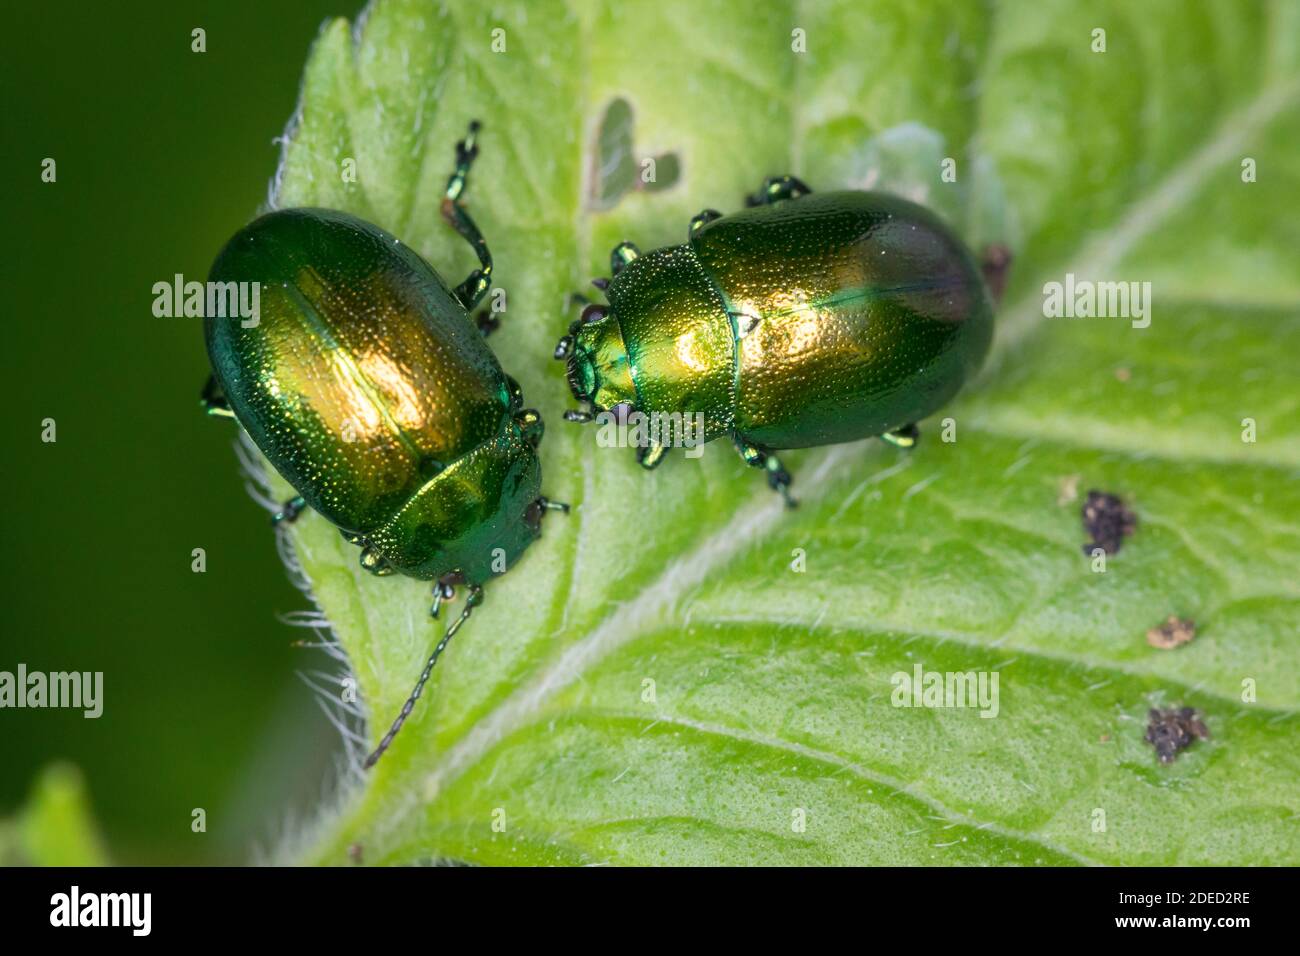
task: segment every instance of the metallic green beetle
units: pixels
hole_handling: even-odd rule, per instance
[[[994,314],[988,285],[998,292],[1007,257],[1000,247],[990,251],[983,276],[966,247],[933,213],[911,202],[884,194],[846,191],[816,194],[793,176],[773,177],[747,199],[747,210],[726,216],[708,209],[691,219],[687,243],[642,254],[630,243],[621,243],[611,254],[612,279],[595,279],[610,304],[588,304],[556,348],[555,358],[566,359],[570,391],[585,408],[565,413],[566,420],[583,422],[610,410],[702,417],[704,441],[729,436],[747,464],[764,469],[770,484],[793,506],[788,489],[792,479],[771,451],[841,443],[876,435],[904,448],[914,445],[919,435],[915,423],[945,404],[977,370],[990,346]],[[641,465],[652,469],[663,459],[667,446],[657,439],[637,449]]]
[[[361,548],[360,564],[375,575],[396,573],[434,582],[433,617],[458,584],[468,587],[465,609],[440,640],[395,722],[365,764],[371,767],[387,748],[414,706],[441,652],[482,597],[482,583],[514,562],[539,534],[544,511],[568,509],[540,496],[541,470],[536,451],[544,429],[538,412],[524,408],[520,387],[502,369],[483,338],[496,323],[469,317],[488,290],[493,263],[485,241],[459,201],[474,156],[477,124],[471,124],[468,138],[457,145],[457,164],[442,201],[442,215],[476,250],[481,263],[454,292],[419,255],[379,228],[340,211],[292,208],[266,214],[235,234],[211,268],[211,283],[259,283],[260,311],[255,324],[208,315],[204,328],[213,372],[202,398],[208,413],[236,418],[270,463],[298,492],[272,520],[293,521],[306,506],[318,512]]]

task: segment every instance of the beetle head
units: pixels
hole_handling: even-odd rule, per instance
[[[542,434],[540,417],[532,410],[524,409],[501,420],[499,433],[424,481],[389,519],[367,535],[371,550],[399,573],[427,580],[440,579],[452,572],[459,572],[467,583],[480,584],[511,567],[540,531],[534,505],[541,497],[541,470],[536,448]]]
[[[636,396],[630,370],[628,354],[617,318],[610,311],[608,306],[592,304],[585,307],[581,317],[570,326],[568,334],[561,340],[556,350],[556,358],[566,360],[566,375],[571,392],[579,402],[589,403],[596,412],[622,405],[635,407]]]

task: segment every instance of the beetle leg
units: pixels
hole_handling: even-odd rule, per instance
[[[615,276],[632,261],[640,255],[639,249],[632,243],[628,241],[624,241],[615,246],[611,253],[611,271]]]
[[[506,375],[505,377],[509,399],[509,408],[513,411],[517,411],[523,408],[523,397],[522,388],[512,376]]]
[[[463,574],[458,571],[452,571],[435,580],[432,590],[433,600],[430,611],[430,616],[436,619],[439,615],[440,607],[443,601],[454,599],[456,586],[466,583]]]
[[[376,576],[387,576],[394,573],[394,569],[382,555],[370,545],[366,545],[362,550],[359,561],[360,566],[368,572]]]
[[[464,608],[458,618],[449,626],[431,654],[415,686],[392,725],[375,749],[365,761],[364,766],[367,770],[376,763],[388,748],[414,707],[424,688],[439,657],[451,639],[469,617],[473,609],[483,603],[483,591],[480,585],[472,585],[469,589]]]
[[[481,124],[472,120],[466,138],[456,144],[456,168],[448,182],[441,205],[441,213],[448,222],[474,249],[480,261],[480,268],[473,270],[455,291],[456,297],[468,311],[477,306],[489,289],[493,263],[486,241],[460,201],[469,170],[478,152],[475,138]]]
[[[764,470],[770,487],[780,493],[787,507],[792,508],[797,507],[797,500],[790,495],[789,490],[793,477],[782,465],[777,457],[763,451],[755,445],[737,436],[734,440],[737,450],[746,464]]]
[[[434,582],[432,590],[433,598],[430,610],[430,616],[436,620],[439,616],[440,607],[444,600],[451,600],[454,596],[454,586],[448,582],[439,580]]]
[[[899,448],[910,449],[916,445],[920,436],[919,429],[915,423],[911,423],[893,431],[882,434],[880,438],[884,441]]]
[[[231,418],[235,417],[224,394],[216,381],[215,376],[210,374],[201,392],[200,402],[204,409],[206,414],[217,417],[226,417]]]
[[[658,467],[666,456],[667,446],[659,441],[637,447],[637,460],[642,467],[648,470]]]
[[[473,321],[480,332],[485,338],[499,329],[501,323],[494,313],[487,309],[480,309],[473,317]]]
[[[515,415],[515,421],[525,440],[535,448],[539,446],[544,434],[544,423],[538,411],[534,409],[520,409]]]
[[[531,503],[525,511],[523,518],[524,522],[531,528],[536,535],[540,536],[543,517],[547,511],[557,511],[566,514],[570,513],[570,504],[554,501],[542,496]]]
[[[750,207],[764,205],[768,205],[787,199],[795,199],[813,192],[811,188],[797,178],[789,175],[767,178],[757,192],[746,197],[746,206]]]
[[[280,511],[272,516],[272,525],[278,525],[284,523],[292,523],[297,519],[306,506],[304,496],[298,495],[285,502]]]
[[[693,217],[690,222],[688,232],[688,239],[706,224],[712,221],[722,217],[721,213],[713,209],[704,209]]]

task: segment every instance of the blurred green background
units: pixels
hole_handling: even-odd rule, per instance
[[[357,13],[351,0],[240,0],[181,5],[163,1],[120,5],[42,3],[9,6],[3,41],[6,340],[0,356],[5,394],[4,547],[0,670],[104,671],[104,713],[97,721],[68,710],[0,710],[0,820],[22,805],[39,770],[57,759],[80,766],[113,863],[241,862],[323,798],[338,739],[296,671],[337,669],[321,652],[291,649],[290,641],[308,634],[282,624],[275,615],[308,606],[285,577],[266,516],[244,491],[229,422],[203,419],[196,400],[207,366],[199,318],[154,318],[152,284],[179,274],[202,280],[224,239],[259,212],[278,158],[277,138],[294,108],[301,67],[320,24],[329,15]],[[207,573],[191,573],[191,549],[206,548]],[[41,420],[57,421],[57,444],[40,442]],[[41,162],[57,160],[57,183],[41,183]],[[207,811],[207,833],[191,832],[191,811]],[[191,52],[193,28],[206,29],[207,52]]]

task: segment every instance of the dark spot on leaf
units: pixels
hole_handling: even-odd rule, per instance
[[[1147,640],[1150,645],[1157,648],[1169,650],[1189,642],[1197,635],[1194,621],[1180,618],[1174,615],[1170,615],[1164,624],[1147,630]]]
[[[1135,531],[1137,520],[1136,515],[1126,507],[1117,495],[1091,489],[1083,506],[1082,515],[1084,529],[1091,539],[1083,547],[1084,554],[1090,554],[1099,546],[1109,555],[1117,553],[1124,539]]]
[[[1149,712],[1149,723],[1144,739],[1153,745],[1161,764],[1171,764],[1180,752],[1190,746],[1195,739],[1208,739],[1210,735],[1199,711],[1189,707],[1177,707],[1165,709],[1152,708]]]

